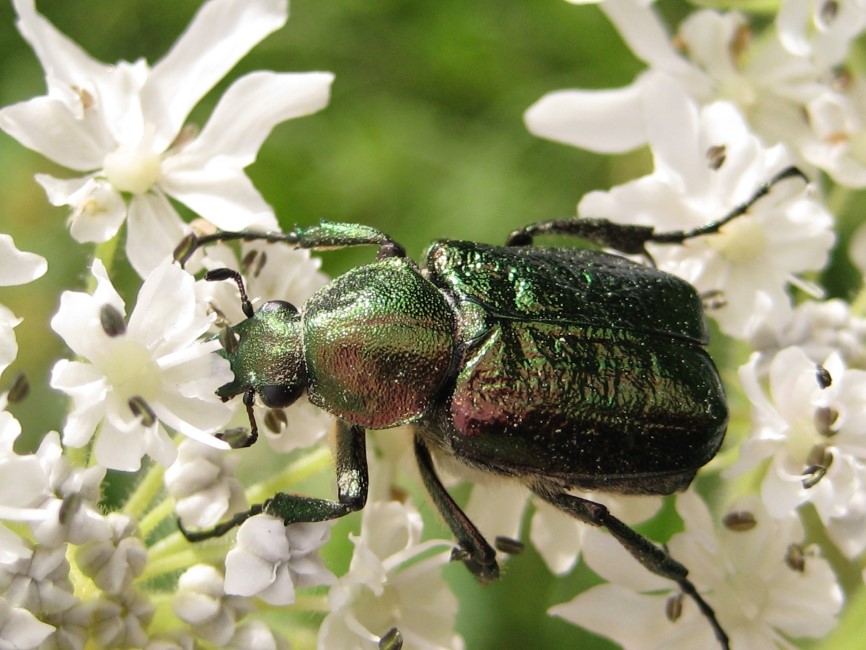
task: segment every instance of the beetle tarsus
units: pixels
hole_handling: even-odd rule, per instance
[[[187,530],[180,519],[178,519],[178,528],[187,541],[192,542],[198,542],[209,539],[219,537],[227,533],[234,528],[241,525],[245,521],[251,517],[260,514],[263,510],[263,504],[258,504],[253,506],[248,510],[237,514],[225,521],[211,528],[198,531],[191,531]]]

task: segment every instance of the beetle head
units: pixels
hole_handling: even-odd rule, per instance
[[[224,400],[252,390],[257,394],[262,404],[271,408],[283,408],[292,404],[307,389],[307,375],[301,337],[301,317],[296,307],[285,301],[269,301],[250,317],[231,328],[226,328],[220,337],[223,345],[222,355],[229,361],[235,380],[218,388],[217,395]]]

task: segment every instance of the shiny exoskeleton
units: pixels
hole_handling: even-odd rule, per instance
[[[380,247],[376,261],[348,271],[314,294],[300,309],[283,301],[269,301],[254,313],[237,272],[222,268],[205,276],[210,280],[233,279],[238,283],[246,318],[223,335],[224,351],[236,378],[217,392],[224,400],[242,394],[253,426],[244,444],[254,443],[257,429],[251,410],[256,396],[265,406],[283,409],[302,395],[337,418],[336,459],[338,500],[334,501],[282,493],[212,529],[185,533],[192,541],[220,535],[261,511],[280,517],[286,523],[334,519],[365,506],[368,485],[364,430],[413,425],[416,457],[425,486],[459,542],[454,555],[482,580],[495,580],[499,574],[494,550],[451,498],[437,476],[430,453],[448,457],[476,469],[519,480],[540,497],[582,521],[607,528],[647,569],[676,581],[708,619],[723,647],[729,642],[713,611],[687,578],[687,570],[662,549],[620,522],[602,505],[569,493],[574,488],[630,494],[669,494],[688,486],[698,469],[715,456],[722,442],[729,414],[717,370],[705,349],[707,338],[700,297],[689,283],[649,266],[599,251],[532,246],[534,235],[553,233],[578,236],[632,254],[643,253],[646,242],[675,243],[716,232],[727,222],[742,215],[779,180],[801,174],[793,167],[777,175],[748,202],[718,221],[692,231],[656,233],[650,227],[617,225],[603,220],[573,219],[543,222],[515,231],[503,248],[462,241],[440,241],[429,247],[422,267],[404,256],[404,249],[380,231],[362,225],[326,222],[287,233],[222,233],[183,242],[176,256],[183,261],[198,247],[217,240],[266,240],[314,250],[371,244]]]

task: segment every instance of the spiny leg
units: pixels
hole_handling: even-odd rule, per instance
[[[303,249],[337,249],[362,245],[375,245],[379,247],[377,258],[395,257],[405,257],[405,249],[383,232],[371,227],[359,224],[323,221],[317,225],[306,227],[298,227],[288,232],[220,231],[209,235],[199,236],[190,233],[179,243],[174,252],[174,259],[184,265],[198,248],[217,242],[230,241],[263,241],[269,243],[284,243],[290,246]]]
[[[455,536],[459,545],[452,554],[452,560],[461,560],[475,576],[483,582],[490,582],[499,579],[499,569],[496,559],[496,553],[480,532],[449,495],[436,474],[430,453],[421,435],[416,433],[414,441],[416,458],[423,482],[434,503]]]
[[[257,514],[265,513],[282,519],[284,524],[325,521],[338,518],[364,507],[368,492],[368,471],[366,457],[365,430],[361,427],[337,420],[335,466],[336,464],[338,501],[285,493],[278,493],[261,504],[254,505],[249,509],[210,529],[199,531],[188,531],[179,523],[179,528],[188,541],[194,542],[220,536]]]
[[[744,203],[736,207],[723,217],[693,229],[656,233],[653,226],[647,226],[615,223],[605,219],[583,218],[567,218],[538,222],[513,231],[509,236],[507,242],[507,246],[528,246],[532,244],[534,236],[550,234],[570,236],[584,239],[600,246],[614,249],[629,255],[643,255],[651,259],[644,247],[648,243],[680,244],[689,239],[705,235],[718,233],[725,224],[747,213],[754,204],[769,193],[776,184],[788,178],[798,178],[808,183],[808,179],[800,169],[791,166],[782,170],[765,183]]]
[[[532,490],[543,499],[581,521],[594,526],[607,528],[613,537],[646,568],[653,573],[676,582],[684,594],[690,596],[712,627],[715,635],[722,648],[729,650],[729,638],[719,623],[712,608],[697,591],[693,583],[687,578],[688,572],[685,566],[673,559],[665,549],[655,544],[612,515],[604,505],[544,486],[532,486]]]

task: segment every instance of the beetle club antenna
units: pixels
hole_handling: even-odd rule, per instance
[[[245,290],[242,277],[239,272],[229,268],[220,268],[209,271],[204,275],[204,279],[208,281],[220,281],[232,279],[237,285],[240,295],[242,309],[247,318],[252,318],[254,314],[254,310]]]

